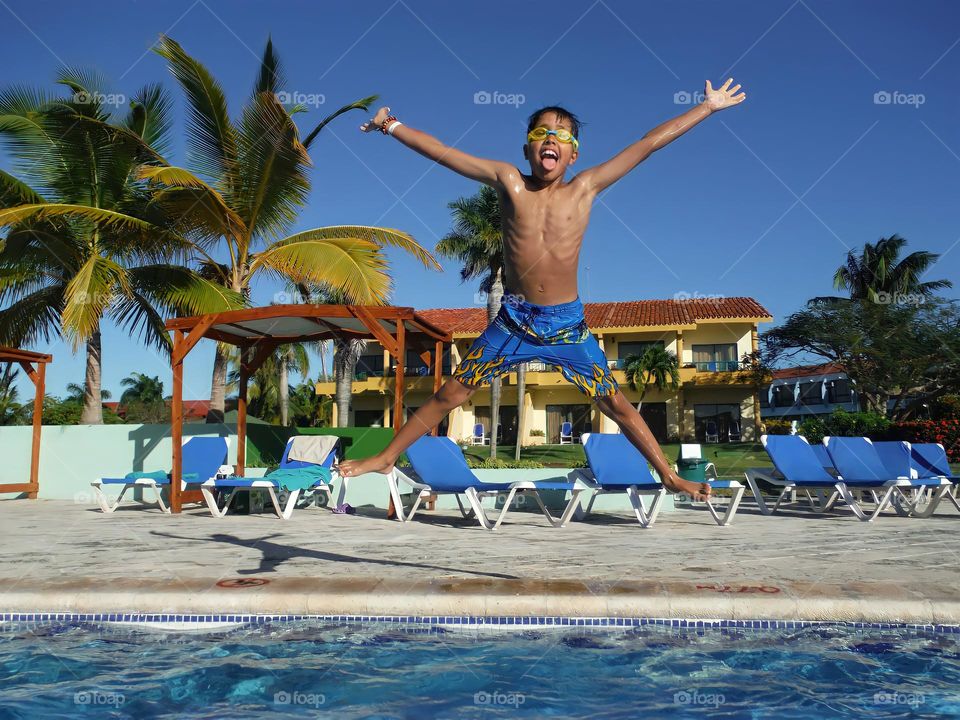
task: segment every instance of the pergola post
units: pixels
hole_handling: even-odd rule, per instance
[[[403,424],[403,405],[405,378],[405,361],[406,357],[405,332],[404,322],[401,319],[397,324],[397,354],[395,370],[395,382],[393,427],[396,433]]]
[[[442,368],[443,342],[440,340],[436,340],[435,345],[433,361],[434,380],[433,385],[433,392],[436,394],[440,389],[442,385]],[[439,425],[432,429],[431,434],[437,437]]]
[[[33,411],[31,455],[30,478],[30,483],[35,489],[27,493],[28,499],[37,499],[39,487],[39,466],[43,402],[45,395],[45,363],[38,363],[34,380],[35,392]]]
[[[170,507],[172,514],[181,512],[182,453],[183,421],[183,390],[184,334],[183,330],[174,330],[172,360],[172,369],[173,383],[171,407],[171,440],[173,447],[172,451],[173,455],[170,488]]]
[[[245,454],[247,410],[248,372],[248,366],[243,356],[248,352],[245,348],[241,352],[241,360],[239,374],[239,380],[237,414],[237,463],[235,471],[237,476],[243,477],[245,472]]]

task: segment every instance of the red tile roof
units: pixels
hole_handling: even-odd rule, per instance
[[[647,300],[623,302],[585,303],[585,315],[588,326],[594,329],[646,326],[692,325],[698,320],[721,319],[772,318],[769,312],[752,297],[724,297],[669,300]],[[432,309],[418,311],[421,316],[441,328],[456,334],[480,333],[487,327],[486,307],[468,308]]]
[[[795,378],[846,372],[845,369],[840,363],[831,362],[821,364],[797,366],[785,368],[780,368],[772,370],[772,376],[774,379]]]
[[[183,410],[185,419],[205,419],[210,407],[210,400],[183,400]],[[126,413],[120,412],[121,404],[117,401],[108,401],[101,404],[122,416]],[[171,405],[171,399],[165,399],[166,405]]]

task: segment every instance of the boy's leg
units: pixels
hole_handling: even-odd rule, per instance
[[[651,464],[659,475],[664,486],[670,491],[688,493],[696,500],[704,500],[710,495],[711,489],[708,483],[697,483],[685,480],[677,475],[664,455],[658,443],[640,414],[619,389],[614,394],[595,398],[601,411],[617,423],[623,433]]]
[[[338,470],[342,476],[351,477],[369,472],[388,473],[392,470],[397,458],[415,441],[438,425],[447,414],[467,401],[476,390],[455,379],[450,379],[404,424],[387,447],[377,455],[359,460],[350,460],[339,463]]]

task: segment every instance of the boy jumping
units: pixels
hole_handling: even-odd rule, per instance
[[[585,323],[583,306],[577,292],[578,258],[592,203],[599,193],[621,178],[647,158],[716,111],[739,104],[746,96],[730,78],[717,90],[706,81],[704,102],[658,127],[608,161],[564,181],[565,172],[578,158],[579,121],[573,113],[552,105],[531,114],[523,153],[530,166],[530,175],[523,174],[513,164],[473,157],[401,122],[384,107],[360,129],[368,133],[378,129],[421,154],[458,173],[496,189],[499,198],[503,239],[505,298],[496,320],[477,338],[451,378],[407,421],[384,451],[373,457],[339,463],[339,471],[346,477],[370,472],[389,473],[398,457],[417,439],[434,428],[449,412],[465,403],[479,387],[521,363],[539,361],[558,366],[565,378],[594,401],[651,463],[667,490],[687,493],[700,501],[710,495],[710,486],[683,480],[673,470],[639,412],[623,394],[609,370],[604,354]]]

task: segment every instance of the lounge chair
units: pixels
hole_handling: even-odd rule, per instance
[[[524,481],[509,483],[483,483],[471,472],[459,447],[449,437],[436,437],[427,435],[418,439],[405,452],[419,479],[415,480],[397,467],[386,477],[398,520],[404,522],[412,520],[424,498],[432,494],[453,494],[463,515],[466,519],[474,515],[484,529],[494,530],[501,525],[518,492],[531,492],[548,521],[555,527],[565,526],[578,505],[579,494],[587,487],[574,482],[538,482]],[[560,518],[554,518],[542,501],[538,490],[562,490],[571,492],[571,498]],[[482,506],[482,498],[506,492],[505,504],[496,520],[488,517]],[[415,496],[411,509],[405,514],[400,493],[400,481],[413,488]],[[461,496],[467,497],[469,508],[464,507]]]
[[[933,513],[943,496],[950,490],[951,482],[942,478],[911,478],[908,450],[899,454],[906,460],[901,466],[888,469],[871,440],[863,437],[827,437],[823,441],[843,482],[837,485],[844,499],[861,520],[871,521],[891,503],[899,514],[926,517]],[[856,502],[852,504],[849,487],[854,485],[867,487],[883,493],[876,501],[874,512],[867,516]],[[917,506],[919,498],[927,490],[931,490],[930,498],[922,512]],[[895,450],[895,446],[887,446],[884,451]]]
[[[939,443],[906,443],[910,450],[910,459],[911,469],[915,477],[922,478],[941,478],[954,483],[950,491],[943,496],[950,500],[956,508],[960,511],[960,503],[956,497],[956,493],[960,477],[953,474],[943,445]]]
[[[719,443],[719,433],[717,425],[715,421],[709,420],[705,422],[705,443]]]
[[[181,489],[185,490],[215,476],[227,460],[227,455],[229,439],[224,437],[192,437],[183,439],[182,450],[182,476]],[[170,474],[164,471],[154,472],[133,472],[122,478],[101,478],[91,483],[99,505],[104,513],[113,513],[120,504],[126,491],[131,488],[152,489],[156,499],[154,503],[165,513],[171,513],[162,496],[162,490],[170,486]],[[105,485],[122,485],[121,491],[115,501],[111,503],[101,489]]]
[[[283,520],[289,520],[302,493],[318,493],[330,496],[333,470],[339,445],[335,446],[324,461],[319,464],[290,459],[289,455],[296,437],[291,437],[286,444],[278,470],[283,471],[283,477],[292,478],[304,486],[285,490],[282,476],[267,475],[261,478],[248,478],[233,476],[211,478],[200,485],[208,508],[215,517],[222,518],[227,514],[234,499],[244,492],[266,491],[278,517]],[[342,503],[346,488],[345,478],[341,484],[338,505]],[[219,503],[215,491],[225,494],[225,498]],[[327,472],[316,472],[323,469]]]
[[[473,434],[471,438],[471,445],[487,445],[490,441],[486,435],[484,425],[481,423],[477,423],[474,427]]]
[[[735,420],[731,420],[728,429],[728,442],[740,442],[741,436],[740,423]]]
[[[588,516],[598,495],[611,493],[626,493],[639,523],[644,528],[652,526],[657,517],[666,489],[651,473],[646,460],[624,434],[587,433],[581,437],[590,469],[575,469],[568,478],[575,481],[581,481],[595,491],[583,515]],[[713,518],[721,526],[729,525],[735,515],[745,488],[739,481],[715,481],[708,482],[712,488],[731,490],[733,494],[724,515],[719,514],[711,501],[705,502]],[[646,508],[641,495],[652,496],[651,504]]]
[[[561,424],[560,435],[560,444],[573,444],[573,438],[572,423],[568,422],[564,422]]]

